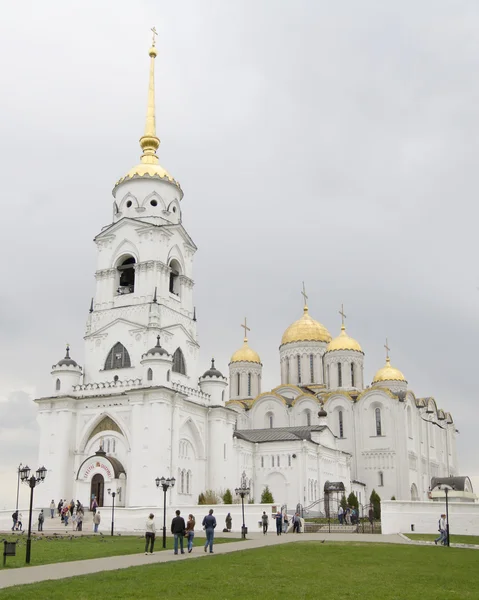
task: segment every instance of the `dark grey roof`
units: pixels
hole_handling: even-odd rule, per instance
[[[467,488],[473,491],[472,484],[468,476],[458,476],[456,477],[433,477],[431,480],[431,490],[433,490],[440,485],[445,487],[449,487],[455,490],[460,491],[465,491],[466,485],[467,483]]]
[[[223,374],[217,369],[215,367],[215,362],[214,357],[211,362],[211,367],[202,375],[203,379],[205,377],[209,377],[224,378]]]
[[[255,443],[283,441],[311,440],[311,432],[318,432],[324,430],[327,426],[304,426],[300,427],[289,427],[260,429],[238,430],[235,431],[234,435],[240,439]]]
[[[162,348],[160,344],[160,337],[158,334],[157,339],[157,343],[154,347],[149,350],[148,350],[146,354],[151,354],[156,355],[154,354],[163,355],[167,355],[168,357],[169,353],[165,350],[167,349]]]
[[[64,358],[57,363],[57,366],[78,366],[76,362],[70,357],[69,350],[70,350],[68,345],[67,344],[66,350],[66,354]]]

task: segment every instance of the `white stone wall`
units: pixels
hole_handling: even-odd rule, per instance
[[[323,342],[294,342],[280,346],[280,358],[281,380],[281,384],[307,385],[312,383],[319,384],[323,384],[323,356],[326,350],[327,344]],[[311,370],[311,354],[313,357],[313,370]],[[299,357],[300,370],[298,370],[298,355]]]

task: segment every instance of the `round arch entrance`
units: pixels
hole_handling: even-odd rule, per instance
[[[91,482],[90,505],[90,507],[92,503],[95,498],[99,507],[103,507],[104,503],[104,478],[102,474],[98,473],[92,476]]]

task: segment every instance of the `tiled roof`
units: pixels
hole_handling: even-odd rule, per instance
[[[290,427],[276,428],[260,429],[238,430],[235,431],[234,435],[240,439],[255,443],[283,441],[311,440],[311,432],[319,432],[326,428],[323,426],[303,426],[301,427]]]

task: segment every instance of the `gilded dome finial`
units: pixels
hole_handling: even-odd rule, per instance
[[[154,61],[157,55],[155,35],[157,36],[156,28],[154,26],[151,30],[153,33],[152,45],[149,50],[150,62],[149,82],[148,93],[147,113],[144,134],[140,139],[140,146],[143,152],[141,158],[141,162],[145,164],[158,164],[158,158],[156,152],[160,144],[160,140],[156,135],[155,97],[154,74]]]
[[[303,295],[304,301],[304,313],[306,313],[308,312],[308,308],[307,303],[308,297],[306,293],[304,281],[302,283],[302,290],[301,294]]]
[[[384,346],[384,347],[386,350],[386,364],[390,364],[390,360],[389,353],[390,349],[388,345],[388,340],[386,337],[386,342]]]
[[[247,336],[247,332],[252,330],[248,327],[247,326],[247,320],[245,316],[244,322],[245,323],[240,325],[244,330],[244,343],[247,343],[248,339]]]

